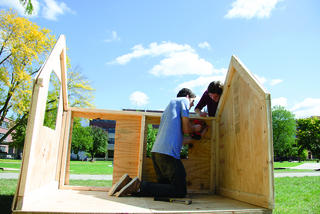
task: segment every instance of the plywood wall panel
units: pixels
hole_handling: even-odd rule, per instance
[[[217,185],[221,194],[228,193],[227,197],[239,195],[238,193],[230,194],[229,193],[233,191],[246,195],[255,195],[263,196],[271,199],[271,205],[267,207],[272,209],[273,191],[273,181],[269,181],[274,178],[269,174],[273,169],[270,164],[272,161],[272,137],[272,129],[270,129],[271,120],[270,117],[270,107],[268,104],[270,98],[269,94],[253,76],[241,63],[236,57],[233,57],[230,64],[235,66],[229,67],[226,83],[226,87],[223,96],[222,107],[220,106],[218,118],[219,134],[218,139],[219,143],[218,150],[219,161]],[[239,196],[238,200],[243,200]],[[258,199],[260,197],[252,197]]]
[[[113,183],[115,183],[122,175],[126,173],[133,177],[138,176],[139,164],[140,144],[141,122],[141,117],[134,116],[125,120],[117,120],[116,122],[115,139],[114,160]]]

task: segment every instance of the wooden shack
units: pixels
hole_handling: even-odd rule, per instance
[[[201,119],[211,125],[207,135],[189,149],[188,159],[182,159],[187,172],[188,197],[194,202],[189,206],[181,203],[153,201],[153,198],[121,197],[108,196],[109,187],[99,187],[69,186],[70,147],[73,117],[96,119],[116,120],[113,182],[117,181],[126,172],[132,177],[138,176],[143,181],[155,181],[155,174],[152,167],[151,159],[146,156],[147,124],[160,124],[161,113],[136,112],[80,108],[73,108],[68,106],[67,94],[66,55],[65,36],[60,36],[50,55],[35,78],[20,175],[12,207],[13,213],[128,213],[195,213],[199,212],[212,213],[271,213],[274,208],[274,189],[272,131],[270,94],[256,79],[252,74],[236,56],[232,56],[225,83],[225,88],[220,100],[216,117],[209,117],[203,118],[190,116],[190,124],[195,119]],[[50,76],[54,71],[61,84],[60,97],[55,129],[54,130],[43,125]]]

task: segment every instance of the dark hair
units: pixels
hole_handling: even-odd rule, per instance
[[[187,97],[185,96],[189,95],[189,98],[195,98],[196,96],[190,89],[184,88],[182,89],[178,92],[177,97]]]
[[[213,93],[211,94],[217,93],[215,94],[221,95],[223,90],[223,84],[219,81],[214,81],[210,83],[207,89],[208,93]]]

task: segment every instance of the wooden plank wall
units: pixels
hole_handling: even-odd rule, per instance
[[[217,172],[217,193],[221,195],[240,200],[260,206],[272,209],[274,207],[273,184],[272,132],[270,126],[271,122],[270,113],[270,94],[256,81],[251,73],[241,64],[240,60],[233,56],[230,65],[223,96],[223,100],[221,104],[217,121],[218,135],[218,144],[217,149],[219,166]]]

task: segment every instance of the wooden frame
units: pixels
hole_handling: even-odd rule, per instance
[[[190,124],[195,119],[200,119],[211,125],[207,135],[189,149],[189,158],[182,160],[187,172],[187,179],[188,197],[192,197],[194,201],[193,206],[186,206],[182,204],[155,202],[149,198],[138,198],[128,197],[118,198],[106,195],[110,187],[95,187],[69,186],[69,168],[73,117],[116,120],[113,184],[126,172],[132,177],[138,176],[142,181],[156,181],[151,159],[146,157],[147,131],[148,124],[160,124],[161,113],[135,112],[96,109],[76,108],[68,107],[66,82],[65,37],[60,36],[48,59],[35,79],[20,176],[12,207],[14,213],[120,213],[125,212],[136,213],[170,212],[217,212],[221,211],[239,213],[245,212],[264,213],[271,213],[274,206],[274,195],[272,137],[270,95],[236,56],[232,56],[226,80],[225,89],[221,97],[216,117],[209,117],[203,118],[190,116]],[[53,70],[61,82],[61,91],[57,121],[55,130],[43,126],[43,121],[50,74]]]

